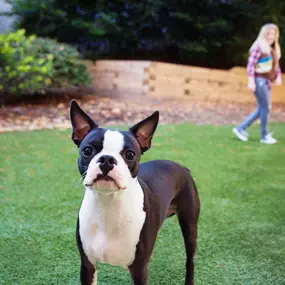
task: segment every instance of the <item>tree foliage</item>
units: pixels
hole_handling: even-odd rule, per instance
[[[151,0],[132,1],[128,0],[99,0],[95,1],[79,0],[66,1],[62,0],[9,0],[13,8],[12,13],[18,16],[17,27],[25,28],[28,33],[34,33],[40,36],[46,36],[75,45],[87,56],[95,58],[146,59],[151,59],[198,65],[226,68],[236,65],[245,65],[248,53],[248,49],[256,37],[261,26],[267,22],[273,22],[279,25],[282,34],[285,29],[285,2],[274,0],[270,1],[260,0]],[[285,44],[282,36],[281,45]]]

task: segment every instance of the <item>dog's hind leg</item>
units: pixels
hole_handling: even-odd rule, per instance
[[[194,285],[194,258],[197,242],[197,227],[199,212],[200,205],[198,195],[196,189],[195,183],[190,176],[187,183],[181,190],[177,199],[177,214],[179,222],[183,236],[186,250],[186,272],[185,285]]]

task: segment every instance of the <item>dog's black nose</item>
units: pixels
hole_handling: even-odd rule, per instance
[[[108,155],[104,155],[100,157],[97,162],[99,163],[99,166],[103,174],[103,175],[107,175],[108,172],[114,168],[114,165],[117,165],[117,161],[115,157]]]

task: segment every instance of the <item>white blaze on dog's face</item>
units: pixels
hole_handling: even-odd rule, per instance
[[[72,138],[74,142],[79,148],[78,168],[84,179],[84,184],[88,189],[98,191],[103,194],[110,194],[116,191],[122,191],[127,188],[135,179],[138,173],[141,154],[150,148],[151,144],[151,140],[158,124],[159,113],[155,112],[150,116],[132,127],[127,131],[116,131],[99,128],[97,124],[83,111],[75,101],[72,101],[70,112],[71,120],[73,128]]]
[[[98,129],[91,132],[86,138],[82,147],[80,147],[81,153],[80,164],[87,166],[87,172],[83,182],[85,186],[98,191],[103,194],[107,194],[126,189],[130,183],[134,180],[137,174],[140,155],[140,149],[138,143],[130,136],[126,132],[125,134],[117,131]]]

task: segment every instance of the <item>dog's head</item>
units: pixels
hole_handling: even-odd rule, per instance
[[[83,182],[86,188],[94,190],[106,195],[126,189],[137,176],[139,168],[139,163],[141,155],[151,147],[151,141],[157,126],[159,118],[159,112],[157,111],[150,116],[131,127],[128,131],[117,131],[101,128],[83,111],[75,100],[72,100],[70,110],[70,116],[73,129],[72,135],[72,139],[79,149],[78,168],[83,178]]]

